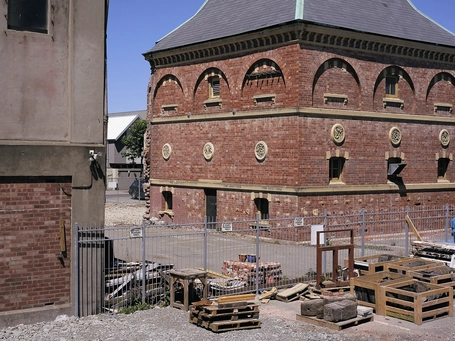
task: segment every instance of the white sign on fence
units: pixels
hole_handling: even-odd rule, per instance
[[[324,225],[311,225],[311,245],[316,245],[317,243],[317,232],[320,231],[324,231]],[[319,238],[319,243],[320,245],[324,245],[325,243],[325,233],[320,233]]]
[[[136,228],[131,228],[130,231],[130,238],[142,238],[143,234],[142,236],[142,228],[140,227],[134,227]]]
[[[297,217],[295,218],[294,219],[294,226],[297,227],[304,226],[304,221],[303,217]]]
[[[228,222],[230,223],[223,223],[221,224],[221,228],[222,232],[228,232],[232,231],[232,223]]]

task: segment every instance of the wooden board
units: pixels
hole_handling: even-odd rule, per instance
[[[296,313],[296,320],[311,324],[328,328],[335,330],[340,330],[348,328],[356,325],[373,321],[374,318],[373,315],[365,317],[358,317],[351,319],[343,321],[337,322],[330,322],[323,319],[319,319],[315,317],[308,316],[304,316]]]
[[[241,295],[223,296],[217,298],[215,302],[219,304],[226,303],[236,302],[243,301],[250,301],[255,300],[256,295],[254,294],[239,294]]]
[[[245,319],[247,320],[227,321],[221,321],[210,323],[207,329],[211,329],[214,332],[221,332],[233,330],[240,330],[245,329],[260,328],[261,326],[261,321],[258,319]]]

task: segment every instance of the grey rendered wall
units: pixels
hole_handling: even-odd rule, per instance
[[[2,61],[0,65],[0,114],[2,121],[0,128],[0,176],[72,176],[71,218],[72,235],[75,236],[75,223],[104,226],[105,183],[103,179],[94,180],[90,171],[89,150],[103,153],[97,160],[105,173],[105,162],[106,116],[104,91],[105,67],[105,0],[50,0],[50,15],[53,25],[49,25],[49,34],[8,30],[6,21],[7,5],[5,1],[0,2],[0,57]],[[16,311],[0,316],[0,325],[35,322],[39,320],[52,319],[63,312],[73,316],[75,312],[74,299],[75,295],[74,274],[72,270],[72,305],[65,307],[44,307],[35,311]]]

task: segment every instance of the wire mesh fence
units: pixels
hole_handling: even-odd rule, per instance
[[[104,311],[115,312],[137,303],[158,304],[169,304],[169,271],[173,269],[199,269],[207,272],[209,297],[250,292],[258,293],[267,289],[286,287],[296,283],[307,283],[316,281],[316,245],[343,245],[350,243],[349,232],[339,233],[342,229],[352,230],[354,237],[354,258],[384,254],[407,256],[412,254],[412,241],[417,238],[408,221],[413,223],[422,239],[432,241],[447,241],[450,235],[449,226],[450,214],[453,208],[447,205],[439,207],[410,207],[384,212],[370,212],[362,210],[355,214],[343,215],[330,215],[325,212],[319,216],[271,219],[242,221],[210,221],[207,217],[201,222],[176,222],[169,224],[159,221],[143,221],[141,226],[105,227],[101,228],[79,227],[75,243],[79,271],[76,277],[78,292],[77,315],[84,316]],[[323,253],[322,264],[322,276],[329,276],[334,262],[334,253]],[[349,250],[340,250],[335,259],[341,267],[346,267]]]

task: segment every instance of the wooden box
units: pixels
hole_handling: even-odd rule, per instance
[[[385,271],[385,265],[390,262],[399,260],[410,259],[409,257],[405,257],[401,256],[386,254],[379,254],[377,255],[359,257],[354,259],[354,269],[359,270],[359,275],[366,275],[375,273]],[[345,260],[345,267],[348,267],[348,260]]]
[[[408,280],[411,278],[401,274],[385,272],[379,272],[373,274],[351,278],[350,283],[350,292],[356,299],[358,304],[365,306],[372,307],[378,315],[383,315],[384,313],[380,311],[381,306],[380,304],[380,296],[379,287]]]
[[[381,306],[380,310],[384,312],[384,315],[393,317],[409,321],[419,325],[426,321],[453,315],[453,289],[450,287],[444,287],[430,283],[426,283],[413,279],[408,280],[380,287],[380,302]],[[422,285],[427,289],[422,291]]]
[[[441,266],[441,263],[425,259],[419,258],[405,258],[407,259],[390,262],[385,264],[385,271],[404,274],[405,275],[410,271],[414,271],[421,270]]]
[[[447,266],[441,266],[437,267],[433,267],[425,269],[409,271],[408,275],[413,278],[425,282],[440,285],[444,287],[452,287],[455,291],[455,274],[453,269]]]

